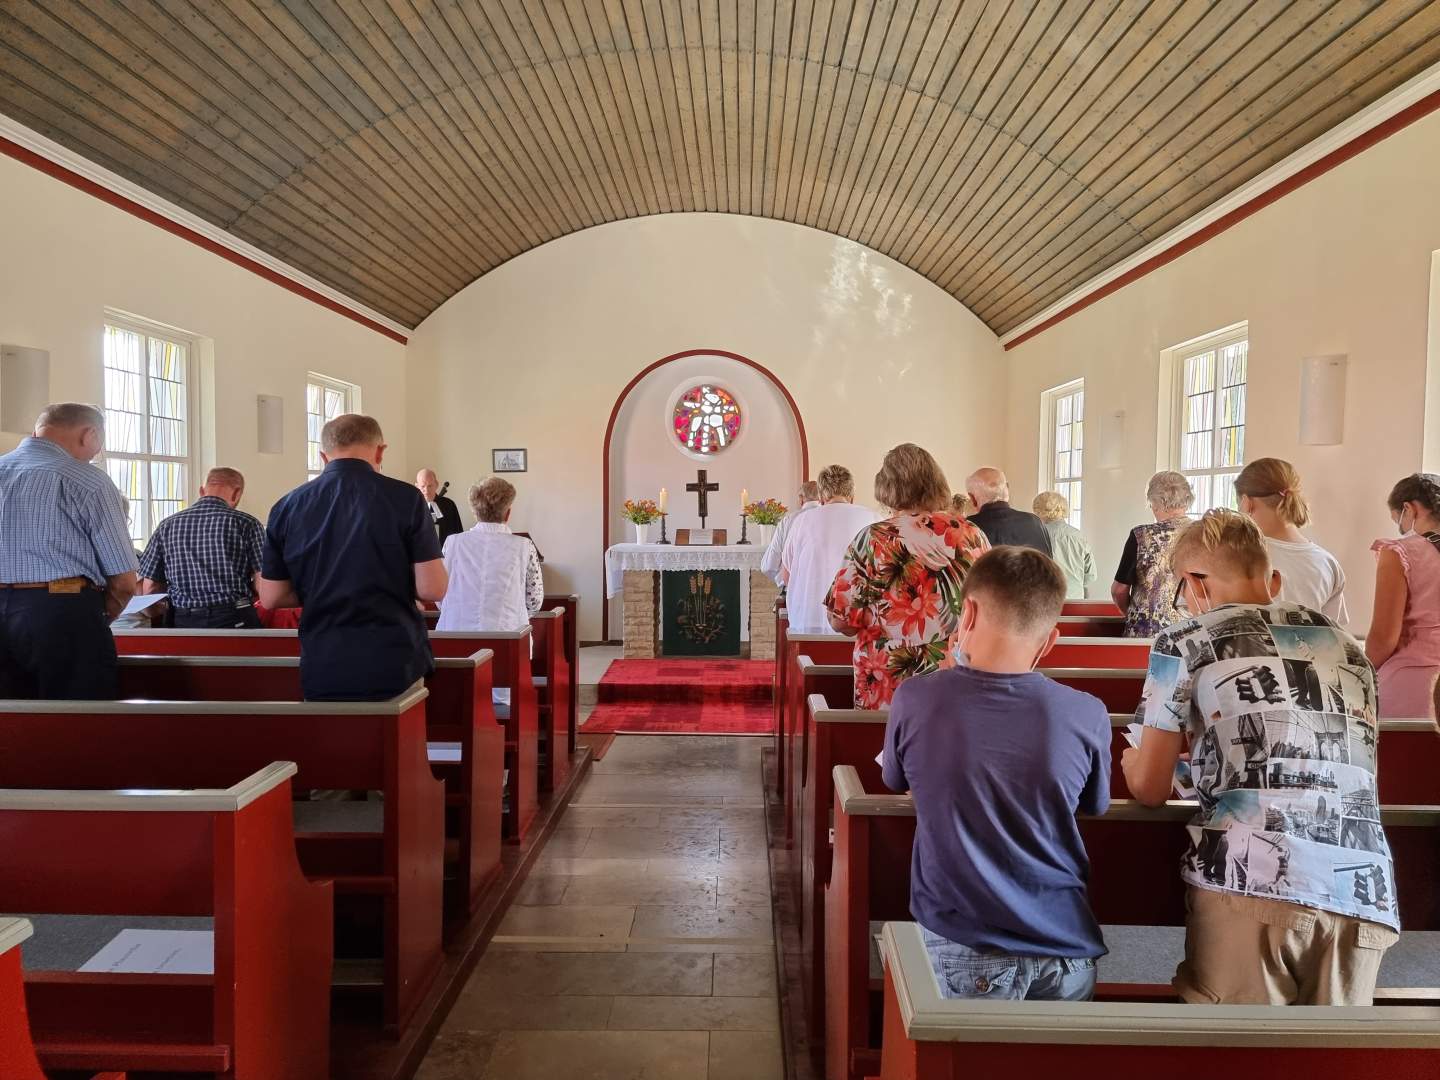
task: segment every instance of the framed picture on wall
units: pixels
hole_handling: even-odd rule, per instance
[[[519,473],[526,472],[528,467],[528,457],[527,450],[523,448],[512,448],[508,449],[492,449],[492,472],[497,473]]]

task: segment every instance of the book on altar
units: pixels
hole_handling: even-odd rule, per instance
[[[214,932],[202,930],[148,930],[128,928],[121,931],[77,970],[87,973],[176,974],[214,975]]]
[[[1197,796],[1192,777],[1189,761],[1183,759],[1177,762],[1174,779],[1174,791],[1178,799],[1187,800],[1194,800]],[[1130,746],[1138,749],[1144,729],[1141,723],[1132,723],[1124,729],[1124,737]]]

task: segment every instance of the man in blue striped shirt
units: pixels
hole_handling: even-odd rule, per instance
[[[34,435],[0,458],[0,697],[23,699],[105,699],[117,696],[117,654],[109,626],[137,589],[137,564],[119,492],[107,474],[89,464],[104,447],[104,413],[86,404],[62,403],[47,406],[37,421]]]

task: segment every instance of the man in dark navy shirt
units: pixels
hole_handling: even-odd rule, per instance
[[[992,467],[984,467],[971,474],[966,481],[967,491],[979,509],[967,519],[985,533],[992,547],[1018,546],[1031,548],[1053,556],[1052,540],[1049,533],[1035,514],[1013,508],[1009,502],[1010,492],[1008,480],[1003,472]]]
[[[302,606],[300,629],[302,687],[307,700],[383,700],[398,694],[433,670],[433,658],[417,600],[438,601],[446,594],[447,578],[433,521],[417,488],[378,472],[386,445],[378,422],[367,416],[347,413],[328,422],[322,430],[321,449],[326,466],[321,475],[284,496],[269,514],[259,590],[261,602],[268,608]]]

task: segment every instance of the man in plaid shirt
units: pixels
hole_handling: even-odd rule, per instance
[[[236,509],[244,491],[244,477],[238,470],[220,467],[209,471],[199,499],[191,506],[168,517],[156,528],[140,562],[142,592],[167,592],[175,628],[258,629],[262,625],[254,605],[265,530],[257,518]]]

